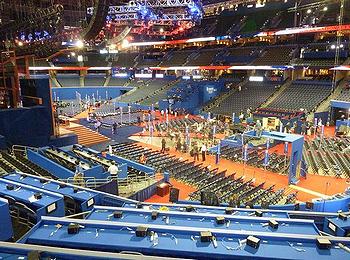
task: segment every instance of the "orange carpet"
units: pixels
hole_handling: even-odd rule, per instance
[[[218,168],[219,172],[222,171],[227,170],[227,174],[236,173],[236,176],[245,176],[245,180],[255,179],[255,183],[258,184],[265,182],[264,187],[267,188],[274,185],[274,190],[285,188],[288,195],[289,194],[297,191],[297,200],[302,201],[309,201],[317,196],[305,192],[292,189],[288,187],[288,176],[282,175],[247,165],[247,167],[240,163],[236,163],[222,158],[217,166],[215,163],[215,156],[208,155],[206,162],[196,162],[204,165],[202,166],[210,166],[211,169]],[[298,186],[326,195],[331,195],[343,192],[349,185],[347,184],[345,179],[338,179],[334,177],[329,177],[309,174],[306,179],[301,179],[297,185]],[[180,198],[182,199],[187,198],[189,193],[196,189],[172,180],[172,184],[177,188],[180,189]],[[189,154],[185,154],[177,151],[172,147],[169,152],[170,155],[176,155],[179,159],[180,157],[186,160],[193,161],[193,158]],[[167,202],[169,197],[160,197],[155,195],[148,200],[150,202]],[[146,143],[137,143],[145,147],[151,148],[155,150],[159,150],[159,148]],[[283,151],[283,144],[271,150]],[[327,190],[326,189],[326,184],[328,181]]]

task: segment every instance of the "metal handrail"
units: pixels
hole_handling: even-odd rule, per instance
[[[33,150],[36,152],[40,151],[39,150],[38,148],[34,147],[19,145],[13,145],[12,147],[12,151],[14,154],[14,151],[26,152],[24,153],[27,154],[27,151],[28,149]]]

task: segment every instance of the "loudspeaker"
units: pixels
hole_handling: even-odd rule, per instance
[[[93,13],[92,17],[87,27],[82,33],[82,38],[85,40],[91,40],[95,38],[104,26],[105,24],[106,18],[108,14],[110,4],[111,0],[96,0],[97,2],[95,6],[94,5]]]

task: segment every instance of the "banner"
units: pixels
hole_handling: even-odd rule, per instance
[[[288,154],[288,142],[285,142],[284,145],[284,154]]]
[[[268,150],[265,150],[264,165],[264,166],[268,166],[269,164],[269,154]]]
[[[267,138],[266,147],[267,151],[270,147],[270,138]]]
[[[248,159],[248,145],[245,145],[244,148],[243,159],[246,163]]]

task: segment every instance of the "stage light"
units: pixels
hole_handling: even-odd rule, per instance
[[[342,44],[340,44],[340,48],[343,48],[345,46]]]
[[[75,57],[76,55],[75,51],[74,53],[73,51],[71,54],[72,57]]]
[[[78,61],[79,62],[83,62],[83,56],[82,55],[78,55],[77,59]]]
[[[331,45],[331,49],[335,49],[337,47],[334,45],[335,44]]]
[[[326,7],[323,8],[323,11],[327,11],[328,9],[327,5]]]
[[[130,47],[130,44],[128,40],[126,39],[125,38],[122,42],[121,46],[123,49],[126,48]]]
[[[84,44],[82,40],[79,40],[75,43],[76,47],[81,48],[85,47],[84,46]]]
[[[109,49],[113,49],[112,50],[116,49],[117,45],[116,47],[116,44],[111,44],[109,47]]]
[[[164,29],[162,28],[160,28],[160,33],[163,33],[164,31]]]
[[[309,9],[307,10],[307,14],[309,14],[313,11],[310,9]]]
[[[18,46],[22,47],[24,45],[22,41],[18,41],[17,44]]]

